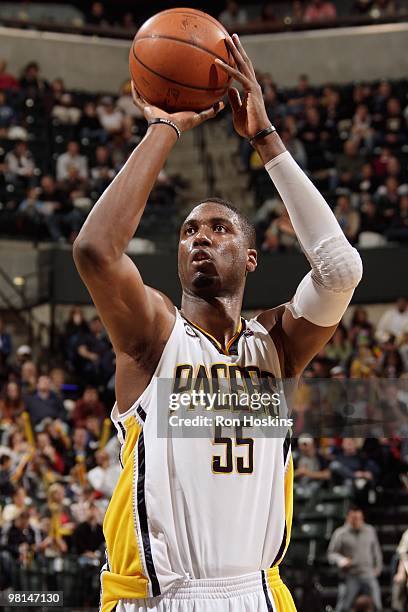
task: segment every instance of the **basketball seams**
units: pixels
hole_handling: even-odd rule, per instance
[[[208,21],[212,24],[216,26],[224,35],[230,36],[229,32],[223,26],[218,20],[211,16],[197,9],[190,8],[186,8],[182,9],[168,9],[160,12],[160,15],[169,14],[167,13],[182,15],[187,17],[193,15],[197,17],[202,18]]]
[[[218,92],[226,91],[229,85],[228,81],[226,85],[219,87],[212,88],[195,86],[179,82],[179,81],[170,78],[159,73],[144,63],[141,59],[137,57],[133,45],[132,46],[132,51],[134,59],[147,70],[159,78],[168,82],[188,89],[192,89],[198,91],[205,91]],[[195,47],[200,49],[200,47]],[[204,49],[201,50],[205,51]],[[133,73],[132,78],[133,80]]]
[[[209,49],[191,41],[184,40],[173,36],[165,35],[157,34],[159,35],[150,35],[141,37],[134,40],[133,45],[133,50],[135,43],[140,41],[149,39],[156,40],[168,40],[173,42],[177,42],[183,44],[194,47],[195,48],[204,51],[213,57],[219,59],[226,64],[225,58],[215,53]],[[227,49],[229,57],[231,55]]]

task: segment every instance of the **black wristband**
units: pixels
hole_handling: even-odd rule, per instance
[[[276,128],[272,125],[269,126],[269,127],[262,130],[257,133],[251,138],[250,137],[249,141],[251,145],[258,140],[263,138],[269,135],[274,132],[276,132]]]
[[[148,122],[148,126],[156,124],[163,124],[168,125],[174,129],[177,135],[178,140],[181,136],[181,132],[177,125],[172,121],[166,118],[156,118],[149,121]]]

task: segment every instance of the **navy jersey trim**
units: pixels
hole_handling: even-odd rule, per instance
[[[145,449],[143,431],[143,429],[139,435],[138,446],[138,469],[137,492],[137,504],[144,554],[146,566],[152,588],[152,595],[155,597],[161,594],[160,588],[153,560],[150,541],[148,526],[147,514],[145,496]]]
[[[136,409],[136,411],[138,415],[141,419],[144,423],[146,419],[146,413],[143,408],[139,405]]]
[[[262,581],[262,585],[265,597],[268,612],[274,612],[274,609],[271,602],[268,591],[267,586],[266,578],[264,570],[261,570]]]
[[[285,522],[284,531],[282,541],[278,552],[272,564],[271,563],[271,567],[275,566],[281,559],[284,553],[285,547],[286,547],[287,533],[286,520]]]

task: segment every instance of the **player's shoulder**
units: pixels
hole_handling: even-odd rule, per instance
[[[170,298],[167,295],[156,289],[145,284],[146,291],[149,297],[155,302],[156,306],[158,306],[167,314],[174,319],[176,316],[176,309],[174,304]]]
[[[257,315],[256,319],[270,334],[274,328],[279,325],[283,315],[285,309],[285,305],[283,304],[264,311]]]

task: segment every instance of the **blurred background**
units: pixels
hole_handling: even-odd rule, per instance
[[[0,2],[0,590],[63,590],[67,610],[97,609],[99,594],[99,569],[104,553],[101,521],[119,473],[118,445],[108,419],[114,400],[115,359],[110,342],[73,265],[71,245],[90,210],[145,133],[145,122],[131,102],[127,62],[130,43],[139,25],[151,15],[177,3],[118,0],[114,2]],[[346,521],[350,525],[349,505],[357,503],[376,538],[367,554],[373,561],[356,573],[380,581],[383,610],[407,611],[408,527],[408,79],[408,0],[371,0],[231,2],[186,2],[217,17],[231,33],[239,32],[257,70],[269,115],[290,152],[327,199],[350,242],[360,250],[366,275],[333,339],[308,368],[294,401],[295,513],[292,541],[281,570],[301,612],[334,610],[342,575],[338,557],[340,532],[334,531]],[[290,299],[308,267],[282,204],[255,151],[235,134],[228,108],[214,120],[183,136],[157,180],[139,229],[128,249],[147,283],[163,290],[179,305],[180,291],[175,268],[179,223],[193,204],[209,194],[226,198],[247,213],[256,226],[260,263],[257,274],[250,277],[244,304],[246,317]],[[321,398],[313,383],[322,379],[338,390],[341,413],[388,424],[351,434],[345,429],[318,436],[312,420]],[[356,610],[375,610],[369,597],[357,604]]]

